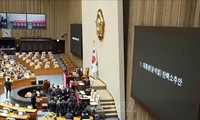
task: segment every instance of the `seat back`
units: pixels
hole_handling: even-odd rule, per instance
[[[91,98],[95,100],[97,95],[97,94],[98,93],[94,92],[92,97]]]
[[[84,76],[87,76],[85,77],[89,76],[89,68],[85,68],[85,72]]]
[[[100,95],[96,95],[95,102],[98,103],[99,103],[100,99]]]

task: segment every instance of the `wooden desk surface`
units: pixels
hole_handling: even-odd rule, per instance
[[[34,113],[38,111],[35,109],[30,109],[22,107],[16,107],[11,104],[8,105],[3,103],[0,103],[0,106],[11,109],[16,110],[23,110],[28,113]]]
[[[27,115],[20,116],[16,115],[15,115],[12,113],[7,114],[1,113],[0,114],[1,117],[6,117],[7,118],[8,117],[22,120],[29,120],[29,116]]]
[[[56,120],[65,120],[65,118],[63,117],[57,117]],[[45,118],[44,116],[43,120],[47,120],[46,116]]]
[[[55,120],[65,120],[65,118],[63,117],[57,117],[57,119]],[[81,117],[74,117],[73,120],[81,120]],[[94,117],[90,116],[90,120],[93,120],[93,118]],[[45,118],[44,116],[43,120],[47,120],[46,116]]]
[[[81,117],[74,117],[73,120],[81,120]],[[90,120],[93,120],[93,118],[94,117],[90,116]]]

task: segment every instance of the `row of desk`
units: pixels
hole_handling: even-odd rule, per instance
[[[24,110],[26,113],[27,114],[23,116],[19,116],[15,114],[14,115],[14,111],[13,113],[5,114],[0,112],[0,118],[5,118],[9,117],[14,118],[17,120],[36,120],[37,118],[37,110],[35,109],[30,109],[23,107],[16,107],[11,104],[8,104],[0,103],[0,108],[8,108],[12,110],[13,111]]]
[[[67,120],[63,117],[56,117],[56,120]],[[73,117],[73,120],[81,120],[81,117]],[[90,120],[93,120],[93,118],[94,117],[90,116]],[[46,117],[42,120],[48,120]]]
[[[52,68],[47,68],[35,69],[35,66],[30,66],[30,64],[25,62],[27,61],[22,59],[24,58],[18,58],[20,57],[16,56],[16,60],[21,64],[29,69],[30,69],[31,72],[35,73],[35,75],[43,75],[58,74],[62,74],[63,71],[61,67],[57,68],[54,68],[50,67]],[[38,58],[39,60],[40,55]],[[46,63],[41,62],[44,64]]]
[[[36,77],[32,77],[30,78],[25,78],[17,80],[12,80],[11,78],[12,86],[12,90],[18,88],[22,86],[27,86],[31,85],[31,81],[35,81],[36,79]],[[0,78],[0,85],[1,83],[0,94],[1,94],[5,84],[6,80],[5,78]]]

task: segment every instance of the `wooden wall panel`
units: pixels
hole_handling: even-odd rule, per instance
[[[128,41],[127,70],[126,79],[127,77],[126,90],[126,96],[127,107],[126,105],[127,110],[126,114],[127,120],[155,120],[155,118],[145,109],[139,104],[130,96],[131,94],[132,69],[133,62],[134,38],[134,26],[136,25],[153,26],[169,26],[196,27],[200,27],[200,0],[130,0],[129,9],[129,22]]]
[[[82,22],[82,4],[81,0],[69,0],[68,3],[67,9],[68,13],[67,12],[68,17],[67,26],[68,24],[67,32],[68,30],[67,34],[68,32],[66,44],[65,46],[67,52],[76,64],[78,66],[83,67],[83,60],[77,57],[72,54],[71,55],[70,48],[70,24],[81,24]]]

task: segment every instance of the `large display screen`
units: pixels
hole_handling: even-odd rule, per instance
[[[82,24],[71,24],[70,29],[70,34],[71,32],[70,37],[70,51],[75,55],[81,58],[82,58]]]
[[[23,28],[28,29],[26,28],[31,29],[46,29],[46,15],[44,14],[35,14],[19,13],[0,13],[0,28],[2,28],[15,29],[15,28],[19,29]]]
[[[26,14],[11,13],[8,13],[7,16],[7,26],[9,29],[16,28],[26,28],[27,26],[26,18]]]
[[[27,14],[28,29],[46,29],[46,18],[45,14]]]
[[[132,97],[136,99],[140,103],[152,112],[158,119],[163,120],[198,120],[198,116],[200,97],[200,88],[199,90],[200,82],[200,38],[198,34],[200,31],[200,29],[184,28],[171,28],[159,27],[159,29],[156,27],[141,27],[137,26],[135,29],[133,66],[132,89]]]

